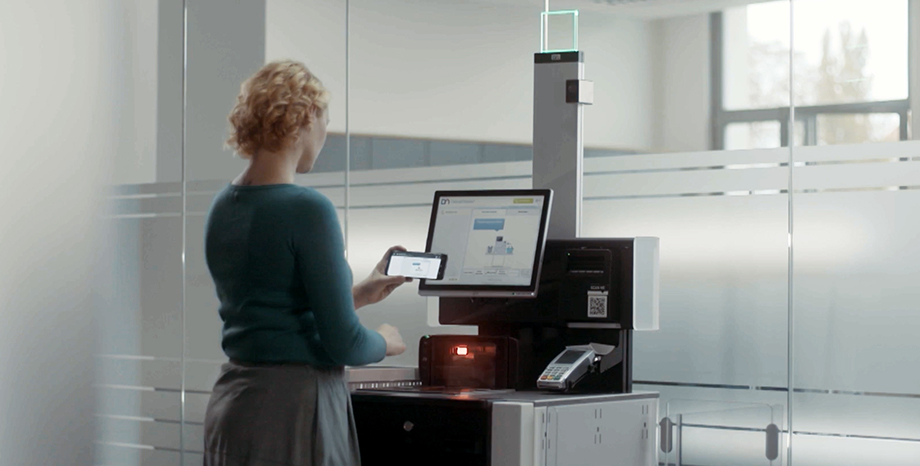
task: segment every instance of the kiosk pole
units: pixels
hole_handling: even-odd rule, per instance
[[[580,236],[583,189],[583,105],[593,103],[593,83],[584,79],[584,53],[579,51],[564,52],[544,52],[535,54],[533,128],[533,189],[548,188],[554,190],[554,204],[548,232],[548,239],[572,239]]]

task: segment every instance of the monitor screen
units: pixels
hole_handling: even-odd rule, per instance
[[[460,191],[436,193],[429,228],[427,251],[446,254],[448,258],[443,280],[422,280],[419,294],[441,296],[501,296],[532,297],[536,294],[552,198],[550,190],[506,190],[502,191]]]

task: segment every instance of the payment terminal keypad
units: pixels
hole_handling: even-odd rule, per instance
[[[562,379],[567,371],[569,370],[570,366],[566,365],[549,365],[544,371],[539,380],[558,381]]]

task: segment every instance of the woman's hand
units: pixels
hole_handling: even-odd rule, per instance
[[[406,350],[406,346],[397,328],[394,327],[387,324],[382,324],[376,331],[382,335],[386,342],[386,356],[395,356],[401,354]]]
[[[353,296],[356,309],[372,304],[378,303],[387,297],[398,287],[407,282],[411,282],[413,279],[400,276],[386,276],[386,268],[389,256],[394,251],[407,251],[403,246],[395,246],[388,249],[384,256],[377,264],[369,276],[364,280],[353,287]]]

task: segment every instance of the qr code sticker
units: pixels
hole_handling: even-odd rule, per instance
[[[588,317],[601,318],[607,318],[608,298],[606,293],[601,294],[588,294]]]

